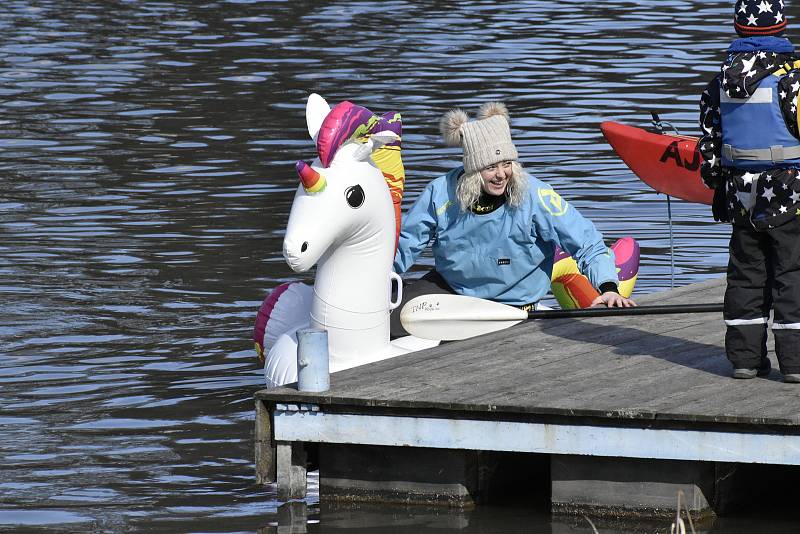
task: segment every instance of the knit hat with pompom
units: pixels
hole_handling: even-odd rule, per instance
[[[458,108],[447,112],[440,121],[440,128],[445,144],[449,146],[461,146],[463,150],[463,162],[466,175],[477,172],[488,166],[499,162],[518,159],[518,153],[511,138],[509,114],[505,105],[499,102],[487,102],[480,107],[477,120],[471,121],[466,113]]]

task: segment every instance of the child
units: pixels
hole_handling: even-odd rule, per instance
[[[767,357],[767,323],[772,309],[776,353],[785,382],[800,383],[800,179],[800,137],[798,133],[797,96],[800,85],[800,61],[796,61],[793,45],[783,35],[787,25],[783,0],[737,0],[734,12],[734,26],[740,38],[731,43],[720,73],[706,87],[700,101],[700,123],[704,134],[700,141],[701,173],[705,184],[715,190],[712,209],[714,220],[733,223],[724,307],[726,353],[734,368],[733,378],[747,379],[770,374],[770,363]]]

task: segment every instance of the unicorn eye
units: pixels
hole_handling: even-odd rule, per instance
[[[365,199],[364,191],[360,185],[350,186],[345,192],[346,202],[353,208],[359,208],[363,203]]]

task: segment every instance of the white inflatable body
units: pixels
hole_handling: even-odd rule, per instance
[[[384,144],[394,141],[391,132],[378,132],[364,143],[351,139],[337,148],[328,166],[323,166],[319,157],[308,167],[298,162],[298,172],[319,179],[311,185],[301,181],[292,205],[283,246],[284,257],[294,272],[303,272],[317,265],[313,289],[298,283],[290,284],[281,297],[287,304],[280,310],[280,300],[275,305],[261,345],[266,351],[264,372],[267,386],[276,386],[297,381],[297,330],[306,327],[323,328],[328,334],[331,373],[436,345],[440,342],[408,337],[390,343],[389,313],[400,302],[401,290],[397,291],[396,302],[390,302],[392,282],[402,287],[399,276],[392,271],[396,239],[395,208],[385,176],[372,162],[370,155]],[[323,98],[313,94],[309,99],[306,111],[309,132],[315,140],[323,121],[331,110]],[[276,328],[285,329],[281,335],[275,335]],[[278,318],[279,328],[271,322]],[[276,337],[273,345],[269,336]]]

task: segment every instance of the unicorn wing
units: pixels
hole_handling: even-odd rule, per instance
[[[370,138],[364,143],[359,146],[354,153],[354,158],[359,161],[367,161],[371,158],[372,153],[385,145],[393,142],[399,139],[398,135],[391,131],[382,131],[370,135]]]

